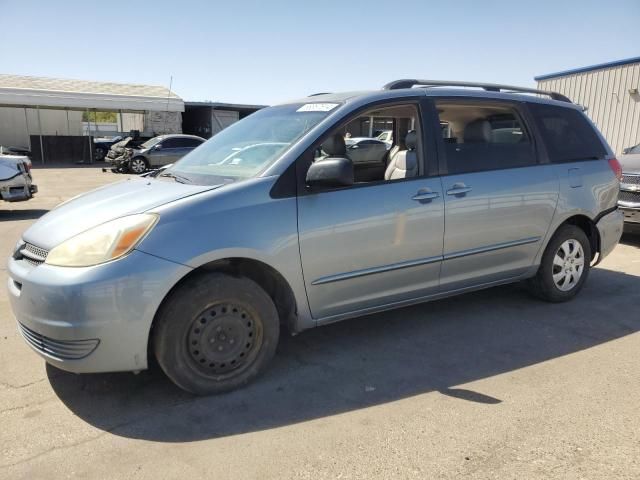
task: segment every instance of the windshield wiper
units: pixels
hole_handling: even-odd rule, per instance
[[[159,177],[163,177],[172,178],[177,182],[185,184],[192,183],[192,182],[189,178],[179,175],[177,175],[171,172],[167,172],[159,175]]]

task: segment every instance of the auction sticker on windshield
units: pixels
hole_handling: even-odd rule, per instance
[[[311,104],[306,104],[299,108],[296,112],[326,112],[330,111],[340,104],[334,103],[309,103]]]

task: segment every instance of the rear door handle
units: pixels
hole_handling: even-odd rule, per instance
[[[465,185],[464,183],[460,182],[461,183],[456,183],[446,192],[448,196],[449,195],[458,196],[458,195],[462,196],[471,191],[472,191],[472,188]]]
[[[412,198],[412,200],[422,202],[428,202],[434,199],[439,197],[439,193],[431,191],[430,189],[420,189]]]

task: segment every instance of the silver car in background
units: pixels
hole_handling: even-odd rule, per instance
[[[591,267],[612,251],[621,236],[623,220],[617,205],[621,168],[608,145],[579,107],[560,94],[507,86],[402,79],[373,92],[317,95],[261,110],[232,125],[154,177],[131,178],[75,198],[42,217],[23,234],[7,264],[9,298],[24,340],[50,364],[73,373],[146,370],[151,353],[169,378],[184,389],[201,395],[242,387],[263,372],[276,350],[281,328],[293,333],[345,319],[526,279],[533,294],[549,302],[570,301],[583,287]],[[368,169],[369,158],[351,159],[343,135],[372,119],[394,126],[393,141],[383,168]]]
[[[113,168],[122,171],[127,171],[136,174],[144,173],[148,169],[155,169],[175,162],[205,142],[205,139],[194,135],[176,134],[165,135],[157,136],[145,142],[138,147],[134,148],[130,148],[125,145],[118,149],[119,144],[116,144],[105,158],[106,162],[111,164]],[[122,153],[115,155],[111,151],[122,150]]]

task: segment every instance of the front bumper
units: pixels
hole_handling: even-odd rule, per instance
[[[598,262],[607,256],[617,245],[623,233],[623,214],[620,209],[616,209],[600,218],[596,225],[599,233],[600,241],[600,254],[598,260]]]
[[[124,258],[98,266],[81,268],[57,267],[44,264],[34,266],[26,261],[10,258],[8,266],[8,282],[9,298],[20,332],[31,347],[49,363],[63,370],[80,373],[141,370],[147,368],[147,345],[151,324],[160,303],[176,282],[189,272],[191,268],[135,250]]]

